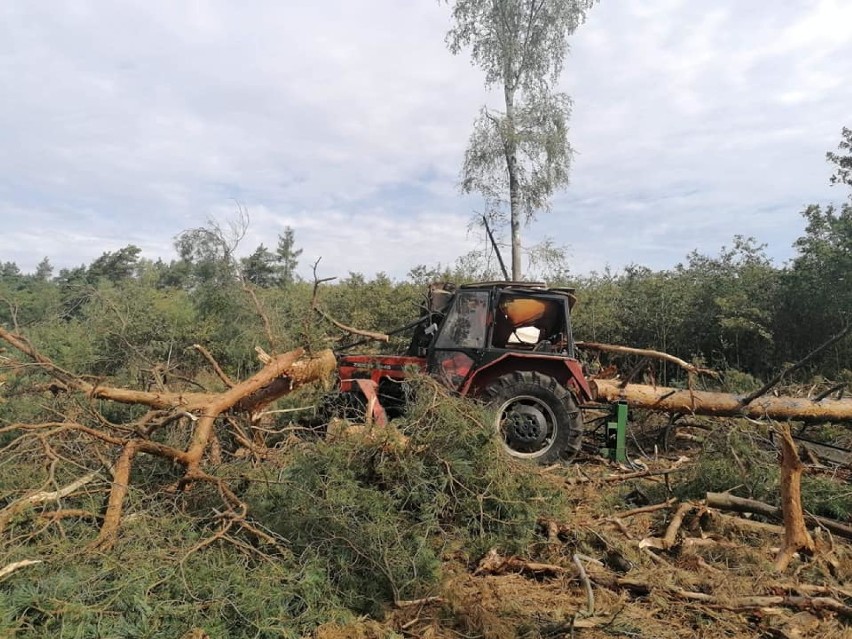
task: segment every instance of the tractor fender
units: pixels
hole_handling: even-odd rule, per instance
[[[524,371],[539,372],[554,378],[563,386],[571,389],[581,401],[592,401],[592,392],[582,370],[580,362],[571,358],[547,356],[535,353],[505,353],[493,361],[475,370],[464,382],[459,390],[461,395],[479,395],[492,382],[502,375],[516,371]]]

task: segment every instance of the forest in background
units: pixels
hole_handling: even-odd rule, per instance
[[[179,258],[170,262],[145,260],[133,245],[103,254],[90,264],[54,273],[46,257],[34,273],[22,273],[13,262],[0,265],[0,323],[25,331],[62,365],[92,375],[124,375],[137,380],[159,362],[168,362],[197,342],[204,345],[240,376],[253,366],[253,346],[282,350],[300,345],[326,346],[331,338],[310,314],[313,283],[294,275],[300,256],[292,229],[281,234],[275,252],[262,245],[245,258],[234,261],[231,247],[217,226],[188,230],[174,240]],[[715,256],[693,252],[674,268],[658,271],[634,264],[621,271],[572,276],[563,259],[551,260],[540,273],[550,285],[575,286],[579,300],[572,320],[576,339],[659,349],[725,371],[737,371],[728,378],[748,385],[750,377],[761,380],[787,362],[794,362],[843,328],[852,315],[852,205],[810,206],[803,213],[808,225],[795,244],[796,256],[785,266],[772,263],[757,240],[737,236]],[[381,274],[369,279],[356,272],[322,286],[321,297],[330,314],[351,326],[385,332],[417,317],[426,285],[432,281],[465,282],[498,277],[481,254],[470,254],[449,268],[417,266],[400,282]],[[851,344],[846,339],[816,365],[823,376],[850,381]],[[280,343],[270,344],[247,288],[256,293]],[[660,383],[667,383],[667,371],[661,371]],[[400,348],[404,338],[390,346]]]

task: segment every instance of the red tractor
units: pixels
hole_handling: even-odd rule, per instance
[[[457,287],[432,285],[422,318],[412,326],[415,330],[406,356],[348,355],[339,359],[340,393],[350,406],[357,406],[376,422],[386,421],[388,413],[400,410],[404,402],[406,370],[415,367],[427,373],[458,394],[483,399],[496,408],[498,430],[506,451],[513,456],[547,464],[572,458],[580,448],[583,426],[579,404],[592,400],[591,392],[575,353],[569,314],[576,300],[571,288],[547,288],[544,284],[524,282],[486,282]]]

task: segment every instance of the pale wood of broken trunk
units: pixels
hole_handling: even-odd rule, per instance
[[[781,505],[785,530],[784,539],[784,545],[776,560],[775,566],[778,571],[784,571],[795,553],[802,552],[811,555],[814,551],[814,542],[805,525],[801,496],[801,478],[804,468],[793,440],[788,423],[778,426],[782,453],[781,474]]]

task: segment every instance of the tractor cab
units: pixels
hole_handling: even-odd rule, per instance
[[[407,354],[403,356],[350,355],[340,359],[340,392],[356,395],[368,416],[377,419],[387,419],[383,404],[395,412],[403,409],[406,371],[411,367],[424,371],[458,394],[480,398],[497,407],[497,423],[505,448],[511,455],[544,463],[570,458],[579,450],[583,423],[578,406],[592,397],[580,364],[575,358],[570,313],[576,299],[571,288],[547,288],[543,283],[517,282],[484,282],[456,287],[441,284],[430,287],[423,318],[417,323]]]
[[[560,360],[574,357],[574,345],[571,331],[570,311],[576,300],[571,289],[549,289],[539,283],[488,282],[461,286],[445,305],[442,321],[431,325],[433,337],[423,355],[427,357],[427,369],[450,388],[466,393],[472,374],[478,373],[481,368],[508,357],[535,354]]]

